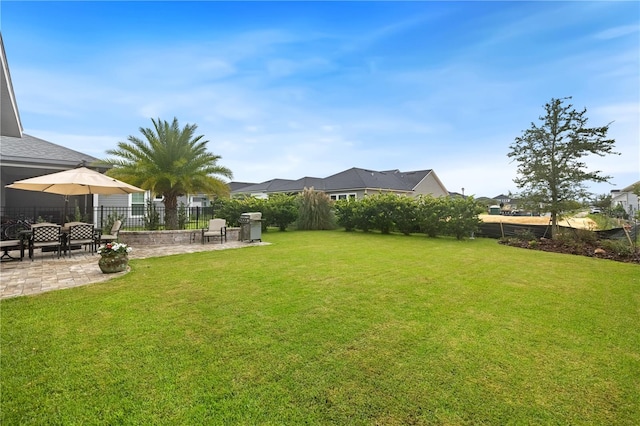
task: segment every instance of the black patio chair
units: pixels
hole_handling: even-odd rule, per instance
[[[39,223],[37,224],[33,224],[31,228],[31,234],[29,238],[29,257],[33,262],[33,256],[35,248],[40,248],[43,253],[48,249],[55,249],[58,253],[58,258],[60,257],[63,239],[60,225],[49,223]]]
[[[66,242],[66,246],[71,256],[72,248],[79,246],[84,246],[86,251],[88,247],[93,255],[95,251],[95,244],[96,246],[94,226],[95,225],[86,223],[74,223],[70,224]]]

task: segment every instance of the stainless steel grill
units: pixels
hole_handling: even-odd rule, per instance
[[[247,241],[251,242],[256,241],[261,241],[262,221],[262,212],[249,212],[247,213],[242,213],[239,220],[241,226],[240,233],[240,241]]]

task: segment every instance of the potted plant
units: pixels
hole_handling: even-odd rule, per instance
[[[98,264],[103,273],[112,273],[125,271],[128,265],[128,254],[133,249],[124,243],[112,242],[114,243],[107,243],[99,247],[97,251],[101,257]]]

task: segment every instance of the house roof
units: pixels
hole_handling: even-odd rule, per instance
[[[229,182],[228,185],[231,191],[236,191],[242,188],[254,185],[256,185],[256,183],[241,182]]]
[[[75,167],[82,162],[91,163],[98,160],[94,157],[23,133],[22,137],[0,136],[0,162],[4,166],[50,166]]]
[[[399,170],[379,171],[357,168],[352,168],[325,178],[325,191],[331,191],[361,189],[377,189],[401,191],[411,192],[423,178],[429,174],[432,170],[427,170],[408,172],[400,172]]]
[[[283,183],[281,190],[283,192],[300,192],[307,188],[313,188],[321,191],[325,189],[325,180],[321,178],[309,177],[304,177],[294,181]]]
[[[306,177],[297,180],[275,179],[261,183],[232,189],[232,192],[241,193],[297,192],[301,192],[306,188],[313,188],[317,190],[332,192],[343,190],[354,190],[375,189],[390,190],[402,192],[411,192],[433,170],[426,170],[403,172],[397,170],[379,171],[357,168],[355,167],[324,178]]]
[[[640,181],[638,181],[622,189],[621,192],[633,192],[635,186],[640,185]]]
[[[247,186],[241,187],[237,192],[246,193],[255,193],[278,192],[282,192],[282,188],[285,184],[289,183],[294,182],[293,180],[281,179],[273,179],[264,182]]]
[[[0,124],[0,131],[1,135],[17,137],[21,137],[23,130],[16,101],[10,74],[8,63],[6,57],[2,36],[0,32],[0,107],[1,111]]]

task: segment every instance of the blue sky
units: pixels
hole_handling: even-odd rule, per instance
[[[591,168],[612,176],[612,184],[589,185],[598,195],[640,181],[640,2],[214,2],[16,2],[3,0],[0,6],[1,27],[24,132],[100,158],[130,135],[140,136],[139,127],[152,127],[151,117],[199,125],[196,133],[204,135],[210,151],[222,157],[220,164],[233,170],[235,181],[259,182],[273,178],[325,177],[352,167],[380,170],[434,169],[448,190],[487,197],[518,190],[513,182],[516,166],[507,157],[509,144],[543,114],[543,105],[552,98],[570,96],[577,109],[585,107],[593,127],[612,122],[610,132],[621,155],[586,159]]]

